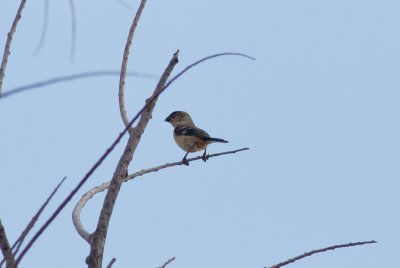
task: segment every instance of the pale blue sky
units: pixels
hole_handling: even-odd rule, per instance
[[[308,258],[289,267],[309,267],[398,267],[400,182],[399,101],[400,72],[399,1],[227,1],[159,1],[149,0],[139,24],[130,55],[129,70],[159,75],[176,49],[180,49],[180,61],[174,73],[203,56],[225,51],[246,53],[257,58],[255,62],[237,57],[218,58],[196,67],[171,86],[160,99],[130,167],[130,172],[181,159],[184,153],[174,144],[171,126],[163,120],[173,110],[184,110],[190,113],[197,124],[214,136],[230,140],[229,144],[216,144],[209,147],[210,153],[250,146],[250,151],[194,163],[187,167],[177,167],[151,174],[123,185],[111,222],[107,241],[104,263],[116,256],[115,267],[157,267],[174,255],[177,259],[170,267],[251,267],[258,268],[271,265],[310,250],[336,244],[375,239],[379,244],[339,250]],[[47,209],[41,223],[75,185],[123,129],[118,108],[118,77],[104,77],[59,84],[0,100],[1,127],[0,138],[1,218],[11,241],[15,240],[34,213],[63,176],[68,176],[68,180]],[[47,36],[41,52],[33,55],[40,38],[43,17],[44,1],[28,1],[15,36],[4,83],[4,90],[54,77],[87,71],[119,69],[126,38],[138,1],[130,1],[134,9],[129,10],[114,0],[104,1],[75,1],[77,20],[77,38],[74,62],[70,59],[71,26],[68,0],[51,2]],[[83,192],[110,179],[123,147],[121,143],[35,245],[24,260],[22,267],[83,267],[90,248],[76,233],[71,220],[71,210]],[[155,87],[156,80],[129,77],[126,84],[127,110],[132,117]],[[0,5],[0,43],[3,47],[19,1],[5,0]],[[83,223],[90,230],[94,229],[104,194],[91,200],[83,212]]]

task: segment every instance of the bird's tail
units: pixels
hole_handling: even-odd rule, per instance
[[[211,138],[207,138],[207,141],[216,142],[227,143],[229,142],[223,139],[217,138],[213,138],[209,137]]]

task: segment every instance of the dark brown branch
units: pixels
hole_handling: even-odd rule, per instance
[[[75,74],[64,76],[57,77],[34,83],[14,88],[6,92],[2,95],[2,99],[19,93],[37,88],[43,87],[58,83],[86,78],[101,76],[119,76],[121,71],[105,70],[101,71],[96,71],[86,72]],[[132,76],[149,79],[157,79],[157,77],[153,75],[144,73],[134,72],[127,72],[126,76]]]
[[[17,27],[19,21],[21,17],[26,1],[27,0],[21,0],[21,2],[13,22],[9,33],[8,34],[6,44],[4,50],[1,64],[0,69],[0,98],[2,93],[3,81],[8,60],[8,57],[10,53],[12,39]]]
[[[123,55],[122,65],[121,68],[119,86],[119,102],[120,114],[123,122],[126,127],[129,123],[129,119],[128,119],[126,110],[125,105],[125,93],[124,95],[125,87],[125,82],[127,66],[129,57],[130,49],[133,39],[136,28],[141,15],[143,10],[145,6],[146,0],[142,0],[134,18],[130,28],[125,47]]]
[[[370,241],[358,242],[343,244],[331,246],[324,248],[310,251],[296,257],[292,258],[280,263],[274,265],[269,268],[279,268],[295,262],[299,260],[310,256],[314,254],[325,252],[330,250],[334,250],[340,248],[350,247],[362,245],[367,244],[377,243],[376,241],[372,240]],[[266,268],[268,267],[263,267]]]
[[[176,259],[177,258],[173,257],[168,260],[161,266],[158,268],[164,268]]]
[[[114,205],[124,178],[126,178],[128,170],[128,166],[132,159],[142,135],[152,115],[152,112],[155,106],[157,99],[165,85],[168,78],[174,67],[178,62],[178,50],[173,56],[164,72],[163,73],[151,97],[146,102],[146,108],[141,112],[141,116],[138,123],[130,132],[130,136],[128,142],[116,168],[104,201],[100,214],[99,220],[95,232],[93,233],[90,254],[87,259],[88,268],[102,268],[102,260],[109,222],[111,217]],[[130,127],[128,123],[127,128]]]
[[[2,224],[1,219],[0,222],[0,246],[2,253],[4,257],[4,259],[1,264],[0,262],[0,268],[4,262],[5,260],[6,264],[6,268],[12,267],[16,267],[14,255],[8,241],[4,227]]]

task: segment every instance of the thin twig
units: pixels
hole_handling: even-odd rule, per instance
[[[225,52],[223,53],[219,53],[208,56],[201,59],[191,64],[186,67],[180,72],[171,79],[166,85],[164,89],[164,90],[168,87],[177,79],[187,71],[197,65],[201,63],[210,59],[219,57],[224,56],[238,56],[247,58],[253,60],[255,60],[256,59],[248,55],[242,53],[230,52]]]
[[[43,46],[47,33],[48,20],[49,14],[49,0],[45,0],[44,3],[44,16],[42,28],[40,39],[38,44],[35,50],[34,55],[37,55]]]
[[[112,259],[109,264],[108,264],[106,268],[112,268],[112,265],[115,263],[116,259],[117,258],[112,258]]]
[[[96,194],[105,190],[109,188],[111,182],[107,182],[102,184],[91,189],[85,193],[77,203],[72,213],[72,218],[75,228],[80,236],[86,241],[90,244],[91,240],[90,233],[85,230],[82,223],[80,219],[81,212],[83,208],[90,199]],[[129,175],[122,181],[126,182],[135,178],[149,173],[156,172],[160,170],[165,169],[169,167],[184,165],[183,161],[177,161],[179,162],[168,163],[154,167],[146,169],[144,169]],[[212,154],[206,157],[210,158],[228,154],[232,154],[246,150],[250,148],[242,148],[240,149]],[[203,158],[199,156],[188,159],[189,162],[196,161]]]
[[[75,74],[65,76],[61,76],[41,81],[26,85],[17,87],[10,90],[6,92],[2,95],[2,99],[19,93],[37,88],[43,87],[58,83],[86,78],[101,76],[119,76],[121,71],[107,70],[102,70],[100,71],[94,71],[86,72]],[[149,74],[137,72],[127,72],[127,76],[133,76],[147,79],[151,79],[153,80],[157,78],[156,76]]]
[[[68,177],[64,177],[58,184],[53,191],[46,200],[28,224],[24,231],[22,232],[20,236],[17,240],[13,245],[14,254],[18,253],[23,242],[26,237],[35,224],[38,220],[40,216],[43,211],[47,206],[50,201],[67,178]]]
[[[161,266],[158,268],[164,268],[176,259],[177,258],[173,257],[168,260]]]
[[[123,55],[122,65],[121,68],[119,86],[119,104],[120,112],[122,120],[126,127],[129,123],[129,120],[127,114],[127,112],[125,106],[125,93],[124,95],[125,87],[125,83],[126,73],[129,56],[130,49],[136,28],[141,15],[143,10],[145,6],[146,0],[142,0],[134,18],[130,28],[125,47]]]
[[[71,52],[70,56],[72,61],[74,61],[75,52],[76,42],[76,28],[77,30],[76,23],[76,13],[75,9],[74,2],[73,0],[69,0],[69,4],[71,16]]]
[[[12,247],[13,252],[10,251],[9,254],[16,256],[24,240],[27,236],[30,231],[38,220],[41,214],[44,210],[52,198],[66,179],[68,177],[64,177],[58,184],[46,200],[32,218],[31,220],[26,227],[19,237],[14,243]],[[6,255],[6,258],[1,261],[0,263],[0,267],[1,267],[7,257]]]
[[[4,257],[3,261],[0,263],[0,267],[2,266],[5,261],[6,263],[6,267],[16,267],[14,255],[8,241],[4,226],[3,227],[2,223],[0,218],[0,246],[2,253]]]
[[[129,10],[133,9],[133,6],[121,0],[117,0],[118,3],[124,7]]]
[[[324,248],[307,252],[303,254],[287,260],[283,262],[282,262],[269,267],[272,268],[279,268],[295,262],[299,260],[310,256],[314,254],[321,253],[326,251],[333,250],[340,248],[350,247],[362,245],[367,244],[377,243],[376,241],[372,240],[371,241],[357,242],[337,245],[331,246]],[[266,268],[268,267],[263,267]]]
[[[8,34],[6,44],[4,50],[1,64],[0,69],[0,96],[1,98],[2,91],[3,81],[8,60],[8,57],[10,53],[12,39],[17,27],[17,25],[21,17],[24,6],[25,6],[26,0],[21,0],[21,2],[13,22],[9,33]]]

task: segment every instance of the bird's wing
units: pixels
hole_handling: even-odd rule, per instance
[[[206,139],[210,138],[209,134],[203,130],[196,127],[188,126],[177,126],[174,131],[175,135],[182,136],[180,135],[187,136],[194,136],[202,139]]]

